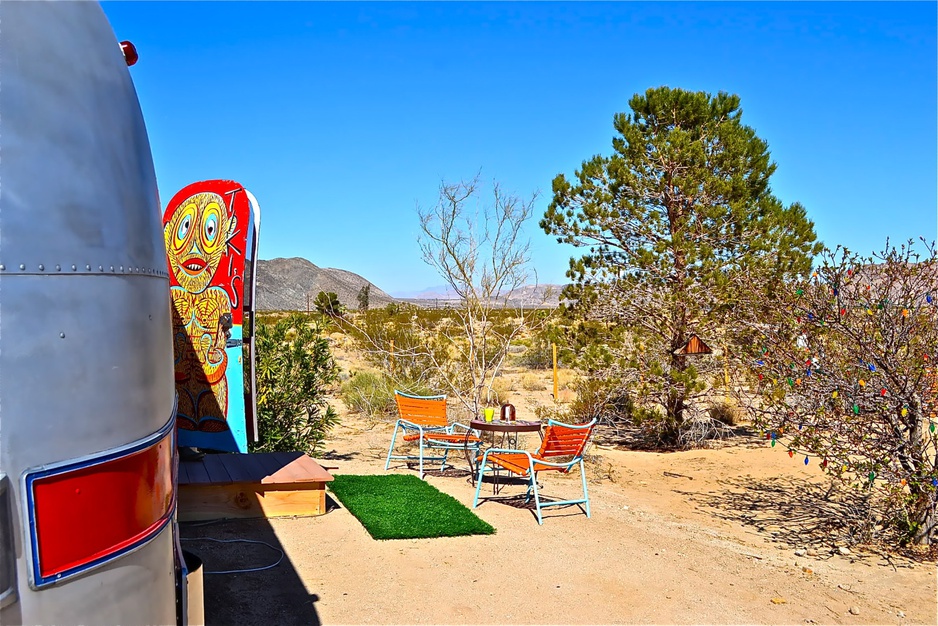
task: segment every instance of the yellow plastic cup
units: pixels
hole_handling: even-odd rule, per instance
[[[494,418],[494,408],[483,408],[484,420],[487,422],[492,422]]]

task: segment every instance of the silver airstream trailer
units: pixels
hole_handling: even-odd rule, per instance
[[[147,134],[125,57],[99,5],[85,2],[1,2],[0,7],[0,307],[0,623],[170,624],[185,620],[184,569],[175,520],[176,486],[175,402],[169,290],[159,199]]]

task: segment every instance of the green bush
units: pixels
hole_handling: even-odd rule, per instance
[[[310,321],[309,316],[295,313],[271,323],[257,323],[255,335],[257,358],[256,376],[257,412],[260,441],[250,444],[251,452],[296,451],[313,454],[321,448],[328,430],[339,422],[337,415],[325,399],[326,390],[337,381],[338,371],[319,323]]]
[[[512,343],[523,346],[527,348],[513,360],[518,366],[530,369],[550,369],[553,365],[553,345],[557,346],[558,367],[568,367],[576,360],[574,351],[568,347],[570,340],[568,336],[568,329],[559,322],[554,322],[540,327],[531,335],[530,339],[519,339]]]
[[[586,422],[596,418],[601,423],[609,425],[619,425],[632,420],[635,409],[634,402],[618,380],[598,378],[584,378],[578,380],[574,385],[577,396],[571,405],[569,412],[572,419],[577,422]]]

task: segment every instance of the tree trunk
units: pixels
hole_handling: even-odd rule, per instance
[[[932,542],[932,536],[933,532],[938,526],[938,508],[932,503],[921,515],[920,524],[915,534],[912,539],[913,543],[920,545],[930,545]]]

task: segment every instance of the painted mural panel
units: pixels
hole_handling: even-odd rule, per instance
[[[175,381],[178,398],[177,426],[180,445],[212,449],[247,452],[247,434],[245,416],[242,353],[242,313],[248,225],[252,223],[251,209],[247,192],[235,181],[214,180],[195,183],[184,188],[172,198],[163,216],[164,236],[170,273],[174,331]]]

